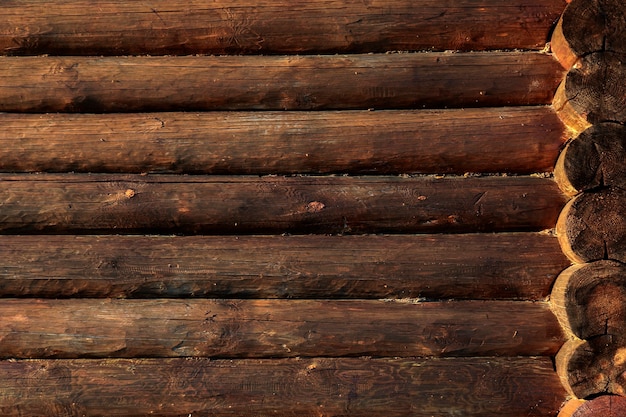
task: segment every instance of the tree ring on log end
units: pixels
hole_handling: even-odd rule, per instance
[[[626,122],[626,86],[623,81],[626,77],[626,54],[620,54],[608,52],[596,52],[583,57],[569,71],[554,97],[553,104],[562,121],[570,128],[576,131],[582,131],[581,127],[592,124],[609,121],[621,123]]]
[[[626,3],[622,0],[572,0],[563,13],[561,19],[561,29],[564,39],[574,55],[581,56],[600,51],[608,51],[626,53]]]
[[[626,381],[624,377],[626,370],[626,350],[621,343],[614,343],[612,336],[602,336],[589,340],[574,339],[565,343],[556,357],[556,365],[557,373],[567,391],[572,395],[578,398],[585,399],[602,394],[614,394],[621,395],[625,394]]]
[[[626,188],[626,131],[626,126],[614,123],[600,123],[589,128],[584,131],[567,145],[560,155],[555,168],[555,178],[563,192],[569,195],[573,195],[580,191],[585,191],[605,186],[612,186]]]
[[[599,261],[591,263],[575,265],[562,272],[555,283],[551,296],[554,312],[564,329],[581,339],[589,339],[599,336],[610,335],[618,337],[626,333],[626,265],[615,261]]]
[[[570,417],[621,417],[626,416],[626,398],[614,395],[604,395],[583,403]]]
[[[556,231],[562,249],[569,259],[576,263],[581,263],[602,260],[614,260],[626,263],[626,219],[624,211],[626,204],[626,190],[614,187],[604,189],[580,194],[569,201],[561,213],[557,222]]]

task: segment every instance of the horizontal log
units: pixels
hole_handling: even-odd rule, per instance
[[[324,359],[248,360],[164,359],[44,360],[0,361],[0,390],[2,397],[0,412],[6,416],[56,415],[158,416],[243,416],[274,415],[281,416],[348,415],[352,416],[427,417],[434,415],[493,416],[554,416],[566,397],[549,358],[488,358],[459,359]]]
[[[534,177],[438,178],[432,177],[191,177],[168,176],[61,174],[33,175],[0,175],[0,232],[13,234],[32,233],[177,233],[181,234],[234,233],[399,233],[536,231],[554,227],[565,200],[554,180]]]
[[[581,339],[586,339],[606,335],[612,335],[616,339],[622,336],[626,330],[626,265],[613,261],[604,260],[595,262],[575,265],[563,271],[555,283],[551,298],[555,314],[566,331]]]
[[[33,0],[3,2],[0,8],[0,53],[9,54],[118,55],[156,54],[293,53],[383,52],[391,50],[434,50],[540,49],[545,45],[552,23],[557,19],[565,4],[564,0],[517,0],[504,4],[496,0],[482,0],[462,3],[436,0],[402,1],[379,0],[363,2],[332,0],[301,0],[261,2],[251,0],[239,1],[234,5],[226,0],[206,1],[158,0],[145,4],[122,1],[51,0],[44,3]]]
[[[4,299],[0,307],[3,320],[0,326],[0,357],[9,358],[202,357],[235,358],[258,358],[336,356],[523,356],[554,355],[565,340],[559,324],[546,302],[495,301],[405,302],[374,300],[327,301],[309,300],[180,300],[112,300],[72,299],[62,300]]]
[[[626,160],[626,127],[616,123],[601,123],[592,126],[581,133],[573,140],[568,143],[565,149],[561,152],[554,171],[555,178],[561,189],[569,195],[573,195],[581,191],[585,191],[607,186],[625,188],[626,184],[626,164],[622,161]]]
[[[136,297],[303,298],[416,298],[439,299],[506,299],[541,300],[546,298],[557,275],[570,264],[555,238],[546,234],[498,234],[445,235],[329,236],[246,236],[228,237],[206,236],[197,237],[135,236],[0,236],[0,297]]]
[[[623,208],[626,204],[626,190],[614,187],[582,193],[569,201],[559,217],[556,229],[558,238],[564,252],[573,262],[580,263],[602,260],[611,260],[626,262],[626,223],[623,216]]]
[[[554,92],[563,75],[559,63],[549,54],[529,52],[382,54],[278,57],[270,56],[102,57],[0,57],[0,111],[25,112],[105,112],[209,110],[283,110],[475,107],[545,104],[551,103]]]
[[[212,174],[372,173],[384,174],[403,173],[440,173],[492,172],[527,173],[552,171],[560,149],[565,140],[563,127],[551,107],[521,107],[454,110],[307,112],[261,112],[113,114],[53,114],[41,115],[0,113],[0,170],[14,172],[141,172]]]

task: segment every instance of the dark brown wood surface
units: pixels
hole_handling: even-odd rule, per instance
[[[179,173],[202,174],[376,173],[381,174],[414,173],[463,174],[467,172],[491,172],[528,173],[552,171],[565,135],[563,126],[551,107],[493,108],[452,110],[308,112],[231,112],[119,114],[0,114],[0,171]]]
[[[463,301],[421,302],[410,299],[397,301],[371,300],[211,300],[195,299],[111,300],[73,299],[61,300],[5,299],[0,306],[2,343],[0,353],[1,358],[211,357],[232,358],[261,358],[330,356],[335,357],[371,355],[376,357],[475,356],[553,356],[565,340],[559,324],[547,302],[498,301]]]
[[[621,417],[626,415],[626,398],[621,396],[609,395],[604,395],[586,402],[580,406],[572,416],[573,417]]]
[[[623,80],[626,76],[626,71],[623,64],[624,55],[610,52],[597,52],[582,57],[576,65],[569,70],[562,86],[558,90],[554,99],[554,106],[566,124],[576,129],[586,123],[596,124],[603,122],[613,122],[622,123],[626,122],[626,93]]]
[[[615,340],[614,335],[604,335],[588,340],[573,339],[565,343],[557,355],[555,362],[557,372],[564,386],[571,395],[580,398],[592,398],[602,394],[626,395],[626,350],[623,346],[623,339]]]
[[[54,0],[43,2],[32,0],[19,0],[0,3],[0,52],[6,54],[122,55],[153,54],[294,53],[379,52],[393,50],[434,50],[540,49],[545,45],[551,26],[563,9],[565,0],[514,0],[506,3],[496,0],[453,1],[449,0],[376,0],[360,1],[284,0],[269,2],[246,0],[234,3],[222,0],[208,1],[154,0],[147,4],[120,0],[98,1],[75,0],[69,1]]]
[[[7,297],[168,297],[280,298],[408,298],[447,299],[506,299],[541,300],[546,298],[557,275],[570,264],[554,236],[533,233],[499,234],[441,235],[333,236],[242,236],[230,237],[208,236],[10,236],[0,236],[0,296]]]
[[[430,177],[231,177],[58,174],[35,175],[31,174],[0,176],[0,232],[13,234],[26,233],[83,233],[183,233],[187,234],[254,233],[409,233],[522,231],[538,231],[553,227],[565,201],[554,180],[532,177],[440,178]]]
[[[590,192],[582,193],[569,201],[559,217],[556,229],[558,237],[564,252],[572,261],[581,263],[605,259],[626,262],[626,224],[622,213],[626,203],[626,190],[613,187]]]
[[[615,123],[601,123],[588,128],[567,144],[566,148],[561,152],[554,171],[555,178],[563,191],[571,195],[584,191],[607,186],[626,188],[626,134],[626,128],[622,125]]]
[[[549,54],[529,52],[382,54],[277,57],[273,56],[193,56],[157,57],[1,57],[0,62],[3,70],[0,74],[0,111],[21,112],[104,112],[210,110],[286,110],[474,107],[546,104],[551,102],[555,90],[563,75],[561,65]]]
[[[0,412],[7,416],[55,415],[159,416],[236,416],[247,417],[276,414],[290,416],[348,415],[352,416],[427,417],[435,415],[492,416],[554,416],[566,397],[549,358],[483,358],[374,359],[359,358],[329,359],[322,358],[270,360],[142,359],[0,361]]]
[[[574,265],[563,272],[556,281],[551,296],[552,305],[555,313],[566,330],[581,339],[590,339],[597,336],[608,335],[625,340],[623,336],[626,330],[626,265],[613,261],[598,261],[596,262]]]
[[[572,0],[561,16],[563,36],[575,54],[582,57],[594,52],[606,51],[622,53],[626,53],[626,4],[620,0]]]

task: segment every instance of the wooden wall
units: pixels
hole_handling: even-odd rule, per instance
[[[567,337],[547,301],[555,278],[570,264],[552,231],[567,200],[550,174],[568,134],[550,103],[565,71],[545,46],[565,4],[565,0],[392,0],[163,1],[16,0],[0,3],[0,172],[0,381],[1,415],[100,416],[556,416],[568,394],[554,369],[553,359]]]

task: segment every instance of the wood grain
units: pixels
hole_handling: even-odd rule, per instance
[[[596,52],[583,57],[572,67],[555,95],[553,105],[566,125],[570,126],[577,131],[585,130],[580,128],[587,123],[594,124],[605,122],[625,123],[626,119],[626,96],[622,81],[626,75],[622,63],[624,55],[610,52]]]
[[[607,186],[626,188],[626,149],[626,128],[622,125],[615,123],[601,123],[592,126],[570,141],[560,155],[554,170],[555,178],[561,189],[569,195],[573,195],[581,191],[585,191]]]
[[[0,170],[16,172],[141,172],[207,174],[285,174],[302,173],[317,174],[340,173],[383,174],[416,173],[463,174],[467,172],[485,172],[531,173],[552,171],[560,149],[565,140],[564,128],[551,107],[516,107],[454,110],[306,112],[231,112],[119,114],[53,114],[39,115],[6,113],[0,114]]]
[[[593,399],[582,404],[572,416],[573,417],[591,417],[595,416],[612,417],[618,417],[626,415],[626,397],[605,395]]]
[[[231,237],[209,236],[36,236],[0,236],[0,297],[124,297],[147,298],[155,297],[284,298],[416,298],[439,299],[505,299],[542,300],[546,298],[558,273],[571,263],[562,253],[556,238],[545,234],[498,234],[441,235],[329,236],[241,236]]]
[[[237,234],[256,233],[412,233],[520,231],[536,231],[554,227],[565,200],[552,179],[529,177],[443,178],[427,177],[232,177],[168,176],[60,174],[34,175],[0,175],[0,232],[13,234],[28,233],[83,233],[176,233],[181,234],[233,233]]]
[[[585,192],[570,200],[559,217],[556,229],[558,237],[564,252],[573,262],[580,263],[601,260],[614,260],[622,262],[626,262],[626,223],[623,216],[623,208],[626,203],[626,190],[613,187],[590,192]]]
[[[0,52],[6,54],[105,55],[170,54],[187,55],[191,54],[292,53],[383,52],[391,50],[472,50],[499,49],[540,49],[545,45],[552,23],[557,19],[565,4],[564,0],[516,0],[505,3],[495,0],[451,1],[423,0],[325,1],[319,0],[263,1],[241,0],[234,4],[225,0],[209,1],[154,0],[147,4],[119,0],[97,1],[75,0],[69,1],[51,0],[44,3],[34,0],[2,2],[0,9]]]
[[[0,57],[3,70],[0,74],[0,112],[97,112],[236,110],[291,110],[473,107],[548,104],[563,74],[559,63],[549,54],[529,52],[380,54],[278,57],[274,56],[188,56],[164,57]]]
[[[561,18],[562,39],[573,54],[581,57],[594,52],[607,51],[621,53],[626,53],[626,6],[621,0],[573,0],[565,9]]]
[[[623,339],[617,340],[611,335],[606,335],[587,340],[573,339],[565,343],[557,355],[555,362],[557,372],[564,386],[570,394],[579,398],[586,399],[608,394],[620,395],[624,396],[626,392],[626,349],[623,344]]]
[[[553,369],[549,358],[487,358],[458,359],[331,359],[239,360],[172,359],[37,360],[0,362],[0,412],[7,416],[55,415],[160,416],[236,416],[248,417],[274,414],[290,416],[348,415],[352,416],[429,417],[433,415],[494,416],[555,416],[566,395]]]
[[[612,335],[614,339],[621,338],[626,330],[626,265],[613,261],[599,261],[595,262],[575,265],[565,270],[556,281],[551,296],[551,300],[555,314],[566,331],[581,339],[590,339],[594,337],[605,335]]]
[[[206,357],[237,358],[259,358],[368,355],[380,357],[409,356],[523,356],[554,355],[565,340],[560,327],[547,302],[492,301],[474,301],[434,302],[361,300],[347,301],[289,300],[181,300],[102,300],[80,299],[57,300],[5,299],[0,306],[0,313],[4,319],[0,325],[1,336],[0,357],[7,358]]]

